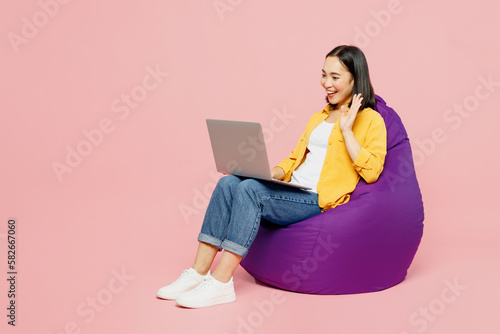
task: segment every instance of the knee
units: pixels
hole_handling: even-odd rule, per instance
[[[237,189],[238,192],[253,193],[261,186],[260,182],[254,179],[245,179],[238,184]]]
[[[226,175],[224,176],[218,180],[217,185],[217,187],[224,189],[232,189],[240,183],[241,181],[239,178],[233,175]]]

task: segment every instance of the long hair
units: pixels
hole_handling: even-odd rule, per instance
[[[373,109],[376,104],[376,100],[373,88],[370,79],[367,61],[363,53],[359,48],[355,46],[342,45],[335,48],[327,54],[325,58],[332,57],[338,57],[340,61],[348,70],[354,78],[354,82],[352,96],[359,93],[362,95],[363,99],[361,105],[360,110],[369,107]],[[327,96],[326,98],[327,103],[329,103]],[[352,100],[349,106],[351,106]]]

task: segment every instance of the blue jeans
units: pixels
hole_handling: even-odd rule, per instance
[[[285,226],[298,222],[322,212],[318,204],[318,193],[293,188],[269,182],[243,178],[232,175],[226,175],[219,180],[210,200],[198,240],[226,250],[238,255],[245,257],[257,234],[260,225],[261,217],[273,223]]]

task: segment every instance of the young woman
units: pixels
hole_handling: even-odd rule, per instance
[[[376,102],[365,57],[358,47],[341,45],[326,55],[320,82],[326,91],[328,103],[324,109],[312,115],[294,150],[271,171],[273,178],[286,181],[292,181],[311,187],[310,191],[281,186],[273,183],[229,175],[220,179],[212,195],[198,239],[199,243],[195,260],[191,268],[185,270],[176,281],[158,290],[157,297],[164,299],[175,299],[178,305],[191,308],[198,308],[236,301],[232,276],[240,262],[247,253],[257,233],[262,218],[283,226],[298,222],[347,202],[361,177],[368,183],[374,183],[382,172],[386,151],[386,132],[384,120],[373,108]],[[210,268],[217,252],[224,249],[220,262],[211,275]]]

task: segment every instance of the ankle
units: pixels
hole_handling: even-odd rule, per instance
[[[192,268],[199,274],[203,276],[205,276],[207,273],[208,275],[209,269],[204,270],[203,268],[199,268],[199,267],[193,265],[193,267]]]
[[[214,272],[211,276],[218,281],[222,283],[227,283],[231,280],[231,276],[227,277],[227,275],[221,275],[217,272]]]

